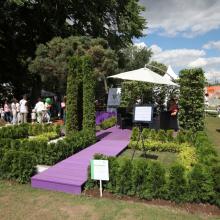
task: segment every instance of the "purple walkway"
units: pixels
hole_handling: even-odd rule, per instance
[[[45,189],[58,191],[75,194],[80,194],[82,190],[83,186],[87,180],[87,171],[90,161],[93,157],[93,155],[98,153],[110,156],[116,156],[125,149],[129,142],[131,131],[126,129],[122,130],[114,127],[107,130],[97,133],[97,135],[101,140],[93,145],[66,159],[58,163],[47,170],[41,173],[36,175],[31,178],[31,183],[32,187]]]

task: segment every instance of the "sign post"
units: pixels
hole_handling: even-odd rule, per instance
[[[108,181],[109,179],[109,171],[108,160],[91,160],[91,179],[98,180],[100,181],[100,197],[102,197],[102,180]]]

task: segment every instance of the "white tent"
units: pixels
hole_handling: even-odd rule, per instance
[[[161,84],[174,86],[178,86],[178,85],[170,80],[163,77],[156,73],[145,67],[146,68],[142,68],[135,70],[122,73],[107,77],[110,78],[115,78],[127,80],[139,81],[152,83],[157,84]]]
[[[176,80],[178,77],[173,70],[170,65],[169,65],[167,70],[164,76],[162,77],[167,79],[170,80]]]

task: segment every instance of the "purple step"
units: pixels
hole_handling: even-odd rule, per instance
[[[96,153],[103,154],[109,156],[116,156],[126,148],[128,144],[131,135],[131,131],[126,129],[122,130],[116,127],[113,127],[104,131],[97,132],[97,135],[100,141],[77,153],[51,167],[47,170],[32,177],[31,182],[32,187],[44,189],[64,192],[74,194],[80,194],[87,179],[87,175],[88,168],[90,161]]]

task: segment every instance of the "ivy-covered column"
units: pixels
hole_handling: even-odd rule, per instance
[[[78,77],[79,66],[81,65],[81,61],[79,57],[78,56],[74,56],[69,59],[68,71],[67,82],[67,89],[66,93],[67,97],[66,106],[66,132],[68,135],[71,131],[78,130],[78,81]]]
[[[203,70],[200,68],[197,68],[193,69],[185,69],[180,72],[180,77],[179,81],[180,87],[180,93],[179,104],[180,108],[179,115],[179,119],[180,127],[184,129],[190,129],[194,131],[200,131],[204,129],[204,107],[205,109],[204,100],[204,95],[205,79]]]
[[[92,61],[90,56],[84,56],[83,59],[82,63],[83,63],[82,67],[83,77],[83,129],[92,129],[94,132],[95,135],[95,83],[96,81],[95,80],[94,73],[92,69]]]

